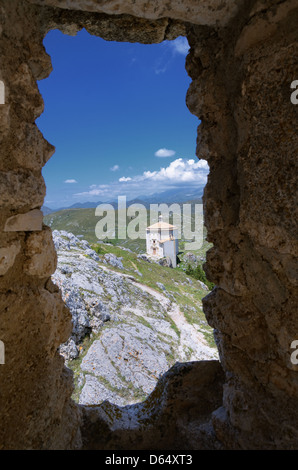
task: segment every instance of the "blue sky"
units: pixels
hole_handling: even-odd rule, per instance
[[[185,98],[190,81],[185,69],[185,59],[188,49],[187,40],[183,38],[152,45],[110,42],[91,35],[83,30],[74,37],[68,36],[58,31],[51,31],[44,40],[45,47],[52,60],[53,70],[48,78],[37,83],[45,103],[45,110],[36,122],[46,139],[56,147],[56,152],[44,167],[43,172],[47,187],[45,205],[54,208],[71,205],[77,202],[96,201],[108,201],[125,194],[128,199],[177,187],[192,187],[204,184],[208,173],[208,167],[205,161],[199,161],[195,155],[197,128],[200,122],[186,107]]]

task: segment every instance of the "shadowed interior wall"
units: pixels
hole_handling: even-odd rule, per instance
[[[5,89],[5,103],[0,105],[0,339],[5,345],[5,364],[0,364],[0,449],[71,449],[75,448],[138,449],[178,448],[181,443],[186,448],[267,448],[296,448],[298,438],[298,396],[297,367],[290,361],[292,340],[298,339],[297,300],[297,266],[296,195],[295,190],[297,135],[297,107],[291,101],[291,81],[298,79],[297,60],[297,8],[294,1],[207,1],[141,2],[108,0],[99,3],[94,0],[2,0],[0,7],[0,77]],[[43,46],[43,38],[50,29],[58,28],[67,34],[74,34],[83,27],[91,33],[108,40],[154,43],[186,34],[191,47],[185,66],[192,80],[186,99],[189,110],[199,118],[197,155],[208,160],[210,172],[204,195],[205,216],[209,240],[214,244],[207,256],[206,270],[209,278],[218,286],[204,299],[204,308],[209,324],[214,327],[222,365],[213,361],[178,366],[164,376],[153,393],[143,405],[123,410],[108,404],[90,408],[76,405],[71,399],[73,383],[71,374],[56,349],[71,335],[71,317],[50,277],[55,270],[57,260],[50,229],[42,224],[41,208],[45,194],[45,185],[40,170],[54,152],[54,147],[45,140],[34,122],[43,110],[43,100],[38,91],[37,80],[47,77],[51,71],[51,61]],[[135,428],[129,427],[127,416],[134,417]]]

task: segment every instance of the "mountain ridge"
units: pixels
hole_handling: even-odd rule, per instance
[[[180,204],[194,201],[194,202],[200,203],[203,195],[203,186],[202,188],[188,189],[190,188],[178,190],[176,188],[164,191],[160,193],[154,193],[150,195],[146,196],[139,196],[132,199],[127,199],[127,205],[129,205],[137,203],[142,204],[147,208],[149,208],[150,204],[159,204],[163,203],[168,204],[176,203]],[[58,212],[63,210],[91,208],[95,208],[101,204],[111,204],[115,209],[117,206],[118,200],[113,199],[106,202],[101,201],[91,202],[93,201],[82,202],[78,202],[69,206],[62,207],[58,208],[50,208],[47,206],[43,205],[41,211],[46,215],[53,212]]]

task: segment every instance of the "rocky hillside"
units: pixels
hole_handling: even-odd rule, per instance
[[[53,237],[58,256],[58,266],[52,278],[54,283],[60,287],[65,302],[69,308],[73,319],[73,329],[71,337],[60,349],[69,367],[74,371],[76,387],[73,398],[81,404],[95,404],[107,400],[116,404],[123,405],[140,401],[146,397],[154,388],[158,378],[163,374],[176,362],[218,358],[211,330],[202,314],[201,298],[209,292],[202,283],[186,276],[184,272],[165,267],[127,249],[104,244],[93,246],[68,232],[54,230]]]

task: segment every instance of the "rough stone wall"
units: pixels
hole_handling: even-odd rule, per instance
[[[214,432],[210,419],[212,412],[222,404],[222,391],[224,375],[219,362],[211,360],[185,363],[177,363],[161,377],[154,390],[144,402],[123,407],[105,401],[101,405],[91,407],[81,406],[81,423],[82,449],[103,450],[186,450],[223,449]]]
[[[217,367],[206,370],[206,381],[199,382],[197,394],[207,383],[214,396],[209,416],[197,421],[210,429],[204,436],[192,420],[195,398],[185,406],[181,405],[182,393],[167,401],[171,413],[180,414],[185,435],[189,428],[192,448],[296,448],[298,437],[297,417],[298,407],[297,371],[290,361],[290,344],[297,336],[294,265],[295,259],[295,196],[294,191],[297,108],[290,101],[290,83],[298,77],[295,43],[297,18],[294,1],[221,1],[217,6],[212,2],[155,2],[105,1],[93,12],[96,2],[84,0],[74,2],[47,0],[2,0],[0,7],[0,78],[5,84],[5,104],[0,104],[0,205],[0,339],[5,345],[5,365],[0,364],[0,448],[68,449],[83,446],[117,448],[124,445],[120,434],[114,433],[112,424],[93,423],[98,411],[78,407],[71,401],[72,379],[57,352],[59,345],[67,339],[71,331],[70,316],[50,278],[56,267],[56,256],[49,228],[43,226],[40,210],[46,191],[40,170],[55,150],[43,137],[34,123],[43,110],[43,104],[36,82],[51,72],[51,62],[41,43],[48,30],[58,27],[67,34],[75,34],[81,27],[108,40],[122,40],[152,43],[186,34],[192,47],[185,66],[193,81],[187,95],[188,108],[203,121],[198,130],[198,155],[209,161],[210,173],[204,197],[208,236],[214,247],[208,254],[206,270],[218,287],[204,301],[208,321],[215,329],[225,377],[222,407],[219,389],[222,379]],[[142,431],[155,449],[154,439],[169,422],[169,411],[155,416],[151,435],[146,426]],[[109,429],[109,441],[102,441],[101,436],[91,442],[90,425],[99,431]],[[186,372],[187,391],[193,372],[201,373],[205,366]],[[132,433],[126,444],[134,448],[139,437]],[[164,409],[155,396],[155,409]],[[176,382],[184,388],[185,380],[181,379]],[[171,436],[171,445],[175,447],[175,436]]]
[[[39,93],[36,80],[47,76],[51,70],[51,62],[42,45],[43,33],[42,16],[36,7],[28,10],[23,2],[5,1],[0,4],[1,28],[0,45],[1,53],[0,78],[5,84],[5,104],[0,106],[1,147],[0,168],[0,275],[0,337],[5,346],[5,364],[0,367],[0,413],[1,419],[0,448],[64,448],[76,440],[77,429],[73,425],[77,411],[69,400],[72,389],[72,379],[65,368],[57,349],[62,341],[67,339],[71,330],[70,317],[49,277],[55,271],[56,255],[50,230],[42,224],[41,206],[45,195],[45,186],[41,173],[42,167],[55,150],[43,137],[33,121],[43,112],[43,101]]]
[[[28,0],[32,3],[40,5],[54,6],[68,10],[72,10],[105,13],[109,15],[125,14],[133,16],[135,18],[142,18],[147,20],[170,19],[189,22],[196,24],[211,25],[221,24],[225,26],[238,10],[245,2],[244,0],[186,0],[188,1],[178,0],[165,1],[163,0],[101,0],[100,2],[97,0]]]
[[[219,286],[204,299],[204,308],[209,324],[215,328],[222,365],[226,373],[223,407],[213,414],[213,425],[218,438],[226,448],[296,448],[298,440],[298,384],[297,367],[290,362],[291,344],[297,336],[297,266],[297,218],[295,181],[297,173],[297,108],[291,102],[291,82],[298,76],[297,59],[297,10],[293,1],[285,2],[257,2],[248,6],[232,21],[230,30],[214,32],[203,38],[198,28],[193,28],[189,38],[193,47],[187,65],[193,80],[187,98],[189,109],[202,119],[198,137],[198,154],[207,159],[211,168],[204,197],[208,239],[215,245],[207,254],[206,269],[210,279]]]

